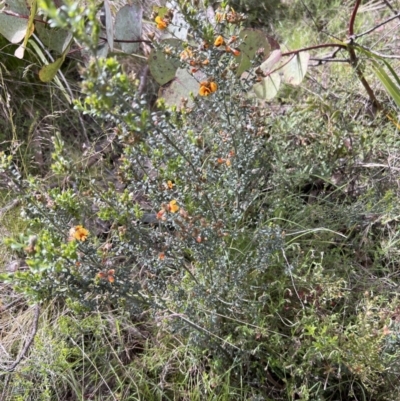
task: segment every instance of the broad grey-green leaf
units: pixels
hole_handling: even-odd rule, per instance
[[[72,34],[66,30],[54,28],[49,28],[46,24],[36,23],[35,28],[37,34],[42,42],[46,48],[53,50],[60,54],[63,53],[70,42],[72,38]]]
[[[167,88],[163,88],[160,90],[159,97],[164,97],[166,105],[171,106],[181,106],[183,98],[188,100],[187,106],[191,107],[193,103],[190,99],[190,95],[191,91],[194,95],[197,95],[200,85],[198,83],[206,78],[205,74],[199,71],[193,75],[188,72],[186,68],[179,68],[176,72],[175,78]]]
[[[238,61],[239,65],[237,71],[237,76],[241,76],[244,71],[248,70],[251,66],[251,62],[254,58],[258,51],[263,51],[263,57],[266,58],[269,56],[271,48],[270,44],[267,37],[264,32],[260,30],[250,29],[245,29],[240,32],[239,36],[244,42],[239,46],[240,54]]]
[[[174,38],[179,39],[183,41],[187,41],[187,36],[190,25],[186,21],[184,16],[178,11],[174,11],[173,19],[172,19],[171,23],[161,36],[162,39],[170,38]]]
[[[302,52],[293,56],[291,60],[287,64],[283,65],[282,70],[284,77],[285,83],[290,84],[295,86],[300,85],[306,73],[310,56],[310,54],[306,52]]]
[[[106,24],[106,31],[107,41],[111,52],[113,51],[114,43],[114,31],[112,15],[109,0],[104,0],[104,5]]]
[[[24,0],[12,0],[7,2],[7,6],[4,10],[17,14],[16,16],[0,13],[0,34],[6,38],[10,42],[15,44],[20,42],[25,36],[26,30],[28,25],[28,21],[29,11],[26,4]],[[18,15],[24,16],[19,18]]]
[[[149,68],[150,72],[156,81],[161,85],[163,85],[172,80],[175,76],[175,74],[180,64],[180,61],[176,59],[166,55],[163,49],[152,49],[150,53],[148,58]],[[167,39],[162,42],[167,45],[173,47],[180,47],[182,42],[177,39]]]
[[[143,9],[139,1],[135,0],[131,5],[126,5],[119,10],[116,16],[115,25],[115,38],[118,40],[124,40],[128,41],[133,40],[140,40],[142,33],[142,21]],[[125,43],[121,42],[119,45],[124,52],[130,54],[136,53],[139,49],[139,43]]]
[[[253,86],[253,90],[258,98],[266,100],[270,100],[275,97],[279,89],[281,83],[281,79],[280,74],[275,72],[264,78]]]
[[[277,63],[281,60],[282,53],[280,49],[271,52],[271,53],[267,60],[266,60],[260,65],[260,69],[265,73],[268,73],[272,71],[276,68]]]

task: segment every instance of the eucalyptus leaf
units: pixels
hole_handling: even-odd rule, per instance
[[[131,41],[132,40],[139,40],[142,35],[142,23],[143,9],[139,1],[135,0],[137,1],[133,1],[131,5],[126,5],[119,10],[116,16],[115,25],[115,36],[117,40]],[[121,42],[120,45],[121,49],[126,53],[131,54],[136,53],[139,49],[140,43],[127,43]]]
[[[276,68],[277,63],[281,60],[282,54],[281,50],[279,49],[271,52],[271,53],[267,60],[266,60],[260,65],[260,69],[265,73],[268,73],[272,71]]]
[[[199,82],[206,78],[205,74],[199,71],[193,75],[188,72],[186,68],[179,68],[176,72],[176,76],[168,87],[160,89],[159,97],[164,97],[166,105],[171,106],[180,106],[182,103],[182,99],[188,99],[187,107],[192,107],[193,102],[190,98],[190,93],[197,95],[199,88]]]
[[[149,68],[150,72],[155,80],[161,85],[163,85],[172,80],[175,76],[175,74],[180,64],[180,61],[176,59],[166,55],[163,49],[152,49],[150,53],[148,58]],[[180,47],[181,41],[177,39],[167,39],[162,42],[167,45],[173,47]]]
[[[283,72],[285,83],[290,84],[295,86],[300,85],[306,73],[310,56],[310,54],[306,52],[300,52],[302,53],[295,54],[290,61],[282,66],[281,71]]]
[[[0,13],[0,34],[5,37],[9,41],[15,44],[20,42],[24,39],[28,25],[28,17],[30,13],[24,0],[11,0],[7,1],[7,5],[4,10],[10,11],[21,16],[21,17],[11,15],[7,15],[1,12]]]
[[[278,92],[281,83],[281,79],[280,74],[275,72],[271,74],[264,78],[253,86],[253,90],[258,98],[266,100],[270,100],[274,98]]]
[[[40,39],[47,49],[53,50],[60,54],[63,53],[71,41],[72,37],[72,33],[62,29],[50,28],[46,24],[37,23],[35,26],[35,30]]]
[[[113,51],[114,43],[114,31],[112,15],[109,0],[104,0],[105,19],[106,21],[106,35],[108,44],[111,52]]]
[[[251,29],[245,29],[240,32],[239,38],[243,40],[242,44],[239,46],[240,54],[238,58],[238,63],[237,76],[241,76],[243,72],[251,68],[252,63],[251,62],[259,51],[263,51],[264,58],[267,58],[269,56],[271,48],[268,38],[263,31],[259,30]]]

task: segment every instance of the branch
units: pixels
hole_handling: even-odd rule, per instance
[[[114,39],[114,42],[119,43],[146,43],[151,45],[152,43],[152,41],[143,39],[131,40]],[[107,38],[99,36],[99,39],[106,41],[107,41]]]
[[[323,44],[315,45],[299,49],[283,53],[282,52],[282,56],[296,55],[297,54],[301,52],[317,49],[321,48],[334,47],[343,49],[347,50],[347,46],[345,44],[337,43],[325,43],[327,44]]]
[[[348,35],[349,33],[349,40],[347,44],[347,48],[350,58],[350,62],[354,69],[360,81],[368,94],[370,100],[373,106],[374,106],[378,109],[382,108],[381,107],[374,93],[374,92],[365,78],[359,64],[359,61],[356,54],[354,46],[354,24],[357,13],[361,0],[357,0],[353,10],[349,24]]]
[[[349,37],[352,37],[354,34],[354,24],[358,9],[360,5],[361,1],[362,0],[356,0],[356,3],[353,10],[349,24],[349,28],[348,31]]]

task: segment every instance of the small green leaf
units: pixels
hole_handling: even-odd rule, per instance
[[[48,82],[52,80],[56,75],[58,70],[59,70],[63,63],[65,59],[65,55],[63,55],[60,57],[52,63],[44,66],[39,72],[39,77],[42,82]]]

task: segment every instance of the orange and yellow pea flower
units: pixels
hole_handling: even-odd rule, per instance
[[[158,15],[155,19],[156,25],[157,23],[157,28],[161,30],[163,30],[167,28],[168,24],[166,21],[159,16]]]
[[[199,95],[202,96],[208,96],[212,93],[216,92],[218,88],[218,86],[216,82],[212,82],[204,81],[200,83]]]
[[[176,213],[179,209],[179,207],[176,200],[171,200],[168,205],[168,210],[172,213]]]
[[[71,228],[69,232],[70,236],[70,240],[86,241],[87,238],[90,232],[81,225],[77,225],[77,226]]]
[[[220,35],[215,39],[214,45],[217,47],[221,46],[225,44],[225,42],[224,38]]]

